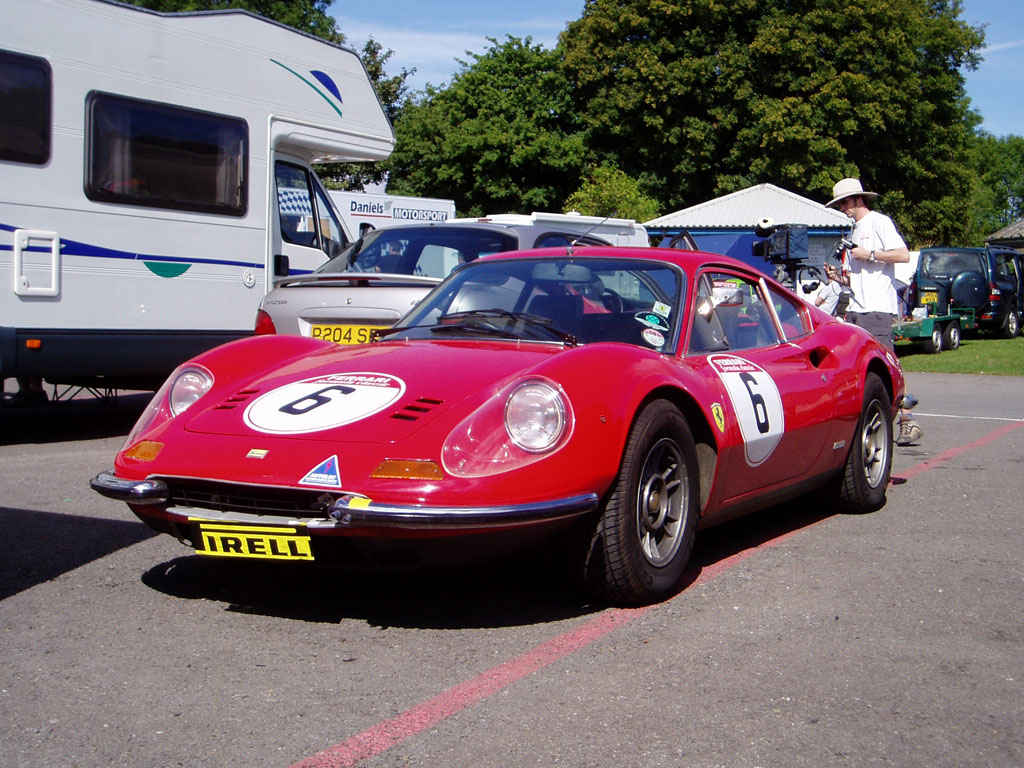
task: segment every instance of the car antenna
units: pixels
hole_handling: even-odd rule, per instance
[[[573,249],[583,238],[587,236],[597,228],[607,222],[609,219],[617,216],[618,212],[617,210],[605,216],[601,221],[596,223],[583,233],[579,235],[573,240],[569,244],[567,248],[567,257],[573,257]]]

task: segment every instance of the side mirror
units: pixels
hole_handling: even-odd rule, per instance
[[[275,277],[287,277],[290,273],[289,256],[282,254],[274,254],[273,273]]]

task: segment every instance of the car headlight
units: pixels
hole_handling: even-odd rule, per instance
[[[482,477],[521,468],[546,458],[561,449],[570,438],[575,423],[569,399],[554,382],[536,376],[502,388],[452,430],[442,448],[442,463],[447,473],[460,477]]]
[[[172,415],[177,416],[186,410],[210,390],[213,385],[213,377],[207,370],[198,366],[188,366],[179,371],[173,379],[168,397],[168,402]]]
[[[528,452],[535,453],[547,451],[557,444],[563,435],[566,427],[566,407],[560,391],[544,382],[534,381],[522,385],[511,394],[505,408],[505,426],[509,436],[516,445]]]

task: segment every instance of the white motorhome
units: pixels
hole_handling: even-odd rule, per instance
[[[276,275],[310,271],[357,234],[348,231],[311,166],[323,161],[376,161],[389,156],[395,135],[357,53],[238,9],[166,15],[106,0],[0,0],[0,286],[0,377],[43,376],[50,382],[112,387],[154,387],[177,363],[216,344],[250,334],[256,310]]]
[[[444,222],[455,217],[455,205],[454,200],[361,192],[332,190],[329,193],[338,209],[343,221],[355,236],[359,237],[370,230],[400,224]]]
[[[490,214],[484,217],[459,219],[454,221],[480,221],[522,226],[527,225],[552,226],[564,231],[577,232],[594,236],[617,246],[649,247],[650,243],[645,227],[634,220],[599,216],[585,216],[575,212],[566,213],[534,212],[530,214]]]

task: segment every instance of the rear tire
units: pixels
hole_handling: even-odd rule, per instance
[[[946,350],[955,350],[959,348],[961,341],[961,331],[959,321],[954,320],[948,323],[942,333],[942,348]]]
[[[1020,316],[1016,306],[1011,306],[1006,318],[1000,329],[1000,333],[1004,338],[1011,339],[1016,338],[1020,332]]]
[[[886,491],[890,478],[893,450],[893,421],[891,399],[881,379],[875,374],[871,373],[866,376],[862,411],[848,455],[844,473],[838,485],[837,503],[844,512],[863,513],[874,511],[884,505],[886,498]]]
[[[595,524],[582,528],[582,575],[586,588],[598,597],[620,604],[646,604],[666,598],[677,591],[692,551],[699,512],[696,447],[690,430],[680,411],[669,402],[661,400],[650,404],[640,413],[627,440],[618,476],[603,503]]]

